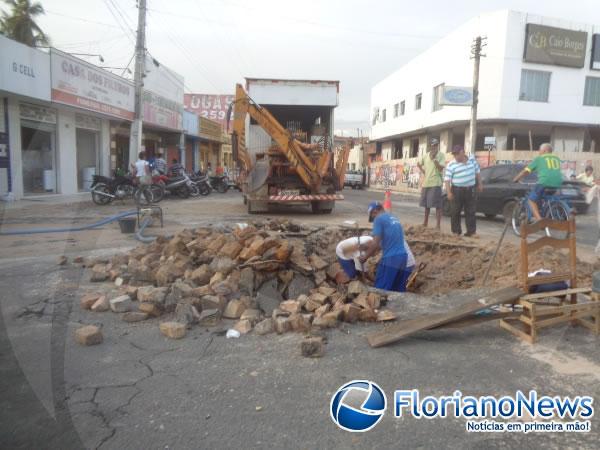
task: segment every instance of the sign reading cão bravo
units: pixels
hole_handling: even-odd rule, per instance
[[[51,49],[51,74],[52,86],[51,97],[53,102],[61,103],[89,110],[123,119],[132,120],[134,116],[134,88],[132,83],[107,71],[74,57],[54,49]]]
[[[528,62],[571,67],[580,68],[584,67],[586,53],[587,39],[587,32],[552,27],[528,23],[526,29],[526,35],[524,55],[524,60]]]
[[[470,87],[448,86],[443,86],[441,90],[439,102],[440,105],[463,106],[471,106],[473,102],[473,89]]]

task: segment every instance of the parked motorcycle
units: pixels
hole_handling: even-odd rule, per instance
[[[213,176],[209,176],[199,171],[196,176],[202,177],[206,177],[211,190],[215,190],[220,193],[226,193],[229,188],[229,182],[227,177],[223,175]]]
[[[198,173],[190,175],[191,180],[196,186],[200,195],[205,196],[209,194],[212,190],[207,175],[202,175],[199,171]]]
[[[179,196],[179,197],[184,199],[193,196],[199,195],[198,187],[192,181],[187,174],[183,173],[182,175],[176,176],[157,175],[160,184],[164,185],[164,190],[170,194]]]
[[[94,174],[91,189],[91,193],[93,202],[98,205],[104,205],[109,204],[114,200],[124,200],[133,197],[136,188],[132,179],[126,176],[116,176],[112,178]]]

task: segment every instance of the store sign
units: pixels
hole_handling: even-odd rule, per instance
[[[199,132],[199,123],[198,116],[194,113],[183,110],[183,128],[186,134],[191,135],[198,136]]]
[[[145,67],[144,88],[155,93],[162,97],[182,105],[184,100],[184,77],[178,74],[157,61],[150,56],[146,56]]]
[[[594,70],[600,70],[600,34],[594,34],[592,38],[592,52],[591,57],[590,68]]]
[[[89,110],[123,119],[132,120],[134,116],[134,88],[132,83],[107,71],[65,53],[51,49],[51,83],[52,87],[51,96],[52,101]]]
[[[461,106],[471,106],[473,99],[473,91],[471,87],[446,86],[442,86],[441,89],[439,103],[440,105]]]
[[[184,105],[186,110],[191,111],[197,114],[201,117],[215,121],[220,124],[224,130],[227,125],[227,117],[226,117],[229,105],[234,99],[234,95],[221,95],[199,94],[184,94]],[[230,121],[233,121],[233,110],[230,119]]]
[[[526,26],[526,36],[524,56],[524,61],[536,63],[580,68],[584,67],[586,53],[587,37],[587,32],[545,26],[531,23]]]
[[[101,120],[95,117],[87,116],[89,115],[76,114],[75,119],[76,124],[76,128],[80,128],[85,129],[99,131],[101,130]]]
[[[47,123],[52,124],[56,124],[57,118],[56,110],[26,103],[19,103],[20,118],[37,122]]]
[[[143,99],[142,116],[144,124],[148,124],[170,129],[179,131],[183,130],[183,109],[181,104],[163,97],[148,90],[144,90],[143,95]]]
[[[48,54],[17,42],[7,38],[0,34],[0,90],[25,96],[46,101],[50,101],[50,60]]]
[[[222,138],[222,129],[219,123],[202,117],[199,118],[200,137],[210,140],[214,141],[221,142]]]

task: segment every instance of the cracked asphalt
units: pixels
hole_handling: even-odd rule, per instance
[[[535,347],[520,343],[493,324],[420,333],[393,346],[371,350],[364,335],[379,326],[370,324],[342,325],[339,329],[328,331],[325,357],[307,360],[299,354],[300,334],[257,336],[250,334],[238,339],[226,339],[223,334],[230,322],[216,328],[193,327],[182,341],[164,339],[158,329],[158,318],[134,324],[123,323],[117,314],[82,311],[78,303],[82,292],[102,290],[115,292],[110,284],[88,284],[89,274],[77,265],[56,266],[56,256],[111,254],[132,247],[132,241],[109,226],[98,232],[45,236],[51,242],[45,245],[42,237],[12,239],[0,236],[0,309],[0,448],[112,449],[263,448],[422,448],[449,447],[472,448],[598,448],[598,419],[593,417],[591,433],[534,433],[528,434],[466,433],[464,419],[394,419],[390,407],[380,424],[366,434],[353,434],[337,429],[329,417],[329,400],[340,385],[353,379],[369,379],[379,384],[391,400],[394,389],[420,389],[423,395],[451,394],[458,389],[471,395],[506,394],[534,389],[549,395],[589,395],[600,398],[600,348],[598,338],[583,329],[566,325],[546,330]],[[424,298],[406,293],[390,302],[401,317],[412,317],[425,312],[445,310],[474,292]],[[194,205],[191,201],[171,204],[166,231],[214,219],[214,208],[209,207],[196,214],[176,216],[174,212]],[[73,339],[74,330],[82,324],[101,325],[105,342],[93,347],[80,347]],[[223,215],[244,219],[244,211],[233,203],[238,200],[231,194],[225,202]],[[358,200],[341,210],[335,221],[355,217],[363,202]],[[73,207],[73,223],[89,218],[84,205]],[[314,220],[312,216],[294,215],[294,220]],[[39,222],[54,221],[50,213]]]

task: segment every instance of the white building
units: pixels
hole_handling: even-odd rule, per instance
[[[468,135],[469,107],[440,105],[439,96],[443,86],[471,86],[473,77],[472,44],[477,35],[487,37],[480,69],[478,117],[478,132],[475,149],[484,150],[484,136],[495,136],[498,159],[506,158],[505,150],[535,150],[541,142],[552,142],[557,152],[600,152],[600,34],[600,25],[592,25],[504,10],[481,15],[467,22],[372,88],[371,95],[371,139],[377,142],[376,161],[405,160],[419,156],[427,146],[428,138],[435,137],[440,139],[442,152],[457,144],[469,148]],[[596,159],[589,153],[575,159]],[[517,159],[527,159],[519,151]],[[402,171],[407,173],[412,171],[403,166]]]

